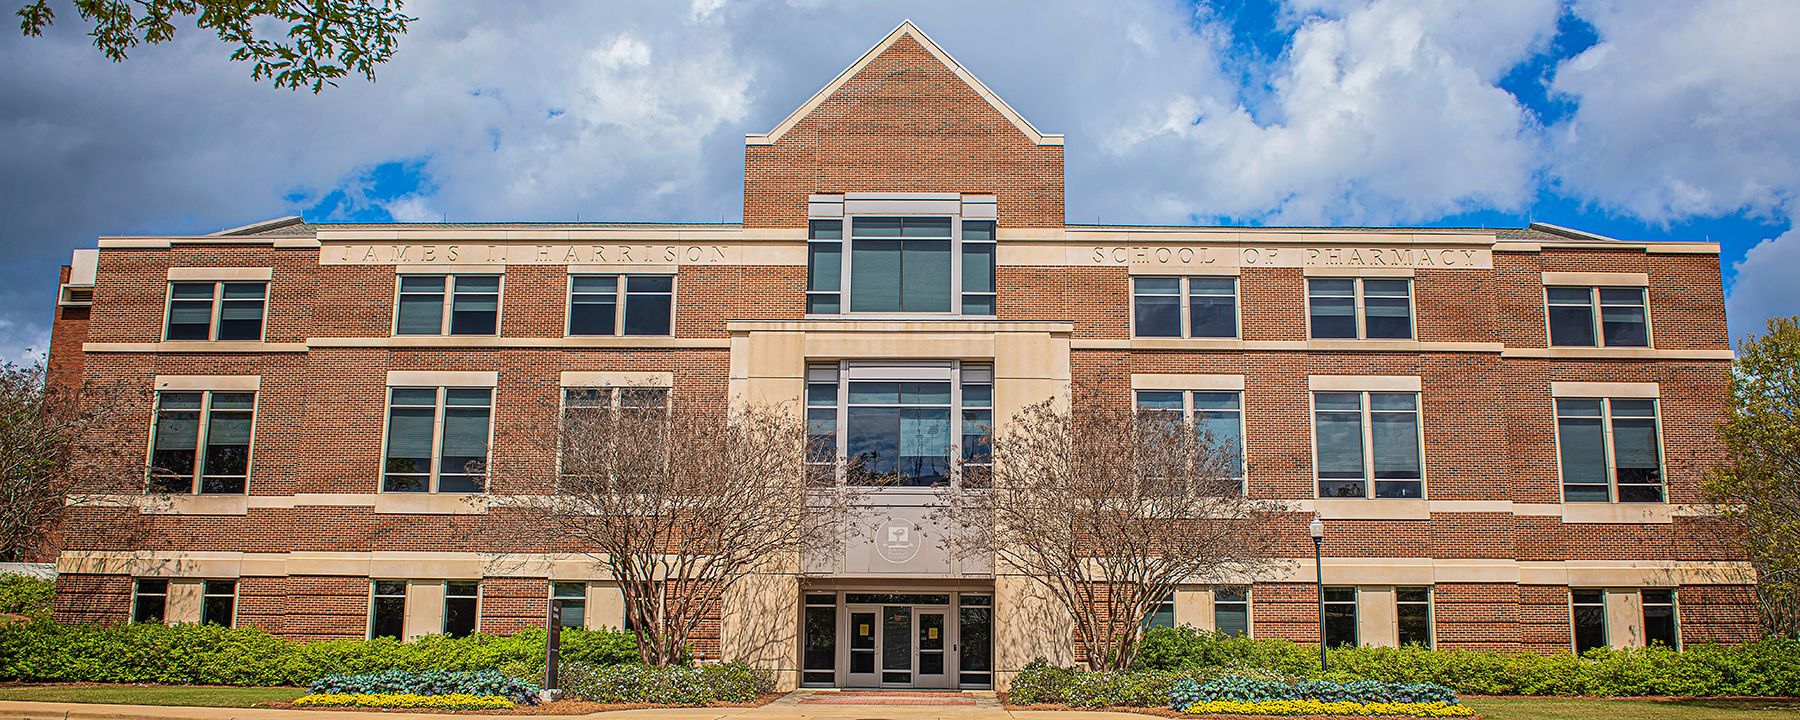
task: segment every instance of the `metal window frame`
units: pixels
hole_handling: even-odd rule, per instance
[[[486,390],[489,394],[489,402],[486,406],[489,411],[488,434],[486,445],[488,464],[492,462],[498,387],[389,385],[384,388],[382,440],[375,483],[377,493],[401,495],[438,495],[441,472],[441,459],[448,390]],[[395,389],[431,389],[435,391],[435,407],[433,417],[433,439],[426,491],[422,493],[394,491],[385,491],[385,482],[387,453],[391,442],[392,398]],[[484,488],[491,479],[491,473],[484,471],[482,475]],[[450,495],[470,495],[482,493],[465,493],[457,492]]]
[[[167,280],[165,284],[165,307],[163,329],[160,339],[165,342],[218,342],[223,303],[223,286],[228,283],[235,284],[258,284],[263,287],[262,312],[259,322],[259,333],[256,340],[235,340],[226,342],[265,342],[268,335],[268,316],[270,304],[270,286],[273,281],[265,280]],[[208,337],[204,340],[171,340],[169,334],[172,317],[173,289],[174,284],[205,284],[210,283],[213,287],[208,327]],[[91,300],[86,305],[92,305]]]
[[[152,408],[145,457],[145,487],[148,488],[156,450],[156,440],[161,420],[161,400],[164,393],[201,393],[200,414],[196,436],[195,461],[195,470],[190,483],[189,495],[236,495],[240,493],[201,493],[205,473],[205,452],[212,408],[211,403],[212,395],[216,392],[239,394],[247,392],[252,394],[250,441],[246,457],[245,484],[244,496],[250,495],[251,481],[254,474],[257,425],[260,414],[261,389],[253,390],[157,390]]]
[[[1303,277],[1303,301],[1307,339],[1323,341],[1370,340],[1378,342],[1418,342],[1418,316],[1416,297],[1417,282],[1415,277],[1321,277]],[[1356,338],[1315,338],[1312,334],[1311,294],[1309,289],[1313,280],[1353,280],[1353,313],[1356,329]],[[1409,322],[1409,336],[1405,338],[1368,338],[1364,282],[1369,279],[1382,280],[1404,280],[1407,284],[1407,298]]]
[[[1603,456],[1605,464],[1609,500],[1604,504],[1653,505],[1658,503],[1623,502],[1619,499],[1616,458],[1616,444],[1614,437],[1611,406],[1613,399],[1648,400],[1653,403],[1653,420],[1657,437],[1658,471],[1661,481],[1657,485],[1662,488],[1663,504],[1671,503],[1666,452],[1666,435],[1661,423],[1662,405],[1660,396],[1643,398],[1580,397],[1551,397],[1551,417],[1554,439],[1553,445],[1557,461],[1559,500],[1562,504],[1602,504],[1591,501],[1569,501],[1566,496],[1566,480],[1562,464],[1560,419],[1564,417],[1557,408],[1557,400],[1601,400],[1600,418],[1602,422],[1603,440],[1606,446]]]
[[[1372,500],[1429,500],[1431,495],[1424,432],[1423,409],[1423,393],[1419,391],[1393,390],[1309,390],[1310,416],[1310,429],[1313,463],[1313,490],[1315,499],[1335,500],[1359,498],[1346,498],[1324,497],[1319,494],[1319,483],[1325,479],[1319,477],[1319,448],[1317,432],[1317,395],[1321,393],[1339,394],[1350,393],[1360,393],[1360,428],[1363,446],[1364,495],[1359,499]],[[1370,394],[1409,394],[1415,397],[1415,407],[1413,411],[1419,451],[1420,498],[1379,498],[1375,496],[1374,461]]]

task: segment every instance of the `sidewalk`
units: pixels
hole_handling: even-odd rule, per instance
[[[992,692],[970,692],[974,705],[937,706],[931,705],[851,704],[855,697],[824,694],[812,703],[801,703],[817,694],[803,689],[759,708],[680,708],[615,711],[582,716],[537,715],[520,717],[535,720],[569,720],[573,718],[600,718],[604,720],[959,720],[1127,720],[1138,716],[1116,713],[1069,711],[1010,711],[999,705]],[[0,720],[436,720],[450,715],[415,713],[177,707],[0,701]]]

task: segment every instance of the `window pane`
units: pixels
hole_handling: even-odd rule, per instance
[[[1620,418],[1616,412],[1613,421],[1614,463],[1620,488],[1620,500],[1627,502],[1662,502],[1661,487],[1640,487],[1661,484],[1660,457],[1655,418]],[[1640,486],[1631,489],[1628,485]]]
[[[465,637],[472,634],[476,630],[478,599],[474,597],[447,597],[445,601],[444,634],[453,637]]]
[[[1405,602],[1396,604],[1398,644],[1402,646],[1410,645],[1431,646],[1430,608],[1428,603],[1420,602]]]
[[[806,298],[807,305],[806,314],[837,314],[841,312],[841,293],[831,293],[817,294],[809,293]]]
[[[617,292],[617,277],[609,275],[577,275],[572,277],[572,286],[573,292],[582,293],[595,293],[611,295]]]
[[[858,237],[900,237],[902,233],[902,218],[859,217],[853,219],[853,236]]]
[[[900,312],[901,278],[901,242],[858,240],[852,242],[851,312]],[[859,228],[866,219],[856,219]]]
[[[1643,608],[1643,617],[1646,645],[1661,645],[1672,648],[1678,648],[1679,646],[1675,609],[1673,605],[1651,605],[1646,598]]]
[[[627,278],[627,290],[624,329],[626,335],[671,335],[673,277],[667,276],[636,276]]]
[[[1371,410],[1371,436],[1375,479],[1416,479],[1421,477],[1417,413],[1411,411],[1399,412]],[[1371,395],[1372,402],[1381,396]]]
[[[848,389],[848,400],[850,404],[898,404],[900,400],[900,383],[890,382],[850,382]]]
[[[1603,334],[1606,346],[1629,347],[1648,347],[1648,336],[1643,307],[1616,307],[1603,305],[1601,310]]]
[[[400,335],[433,335],[440,334],[442,330],[443,299],[441,294],[408,294],[403,291],[400,300],[399,316],[396,331]],[[436,278],[441,284],[443,278]]]
[[[235,598],[230,594],[216,596],[209,594],[203,598],[202,616],[201,623],[229,627],[233,626]]]
[[[452,302],[451,335],[491,335],[496,333],[499,299],[499,278],[495,276],[460,276],[455,279],[455,291]]]
[[[222,305],[218,340],[260,340],[262,336],[262,320],[264,305],[261,300],[227,300]]]
[[[846,431],[848,478],[850,484],[880,484],[884,477],[898,470],[898,451],[900,440],[899,407],[850,407],[847,412]]]
[[[1578,655],[1591,649],[1606,646],[1606,622],[1604,605],[1596,597],[1593,604],[1583,603],[1584,598],[1578,595],[1572,610],[1572,617],[1574,628],[1575,651]],[[1593,591],[1592,595],[1599,596],[1599,591]]]
[[[1563,417],[1558,420],[1559,446],[1562,471],[1565,487],[1565,501],[1578,502],[1606,501],[1610,499],[1606,487],[1607,479],[1605,438],[1601,421],[1598,417]]]
[[[1214,610],[1216,631],[1229,636],[1247,636],[1249,632],[1249,616],[1247,603],[1229,602],[1223,603],[1215,602]]]
[[[615,291],[610,290],[604,293],[580,293],[571,295],[570,324],[569,335],[611,335],[615,333],[617,297]]]
[[[1364,297],[1407,297],[1409,293],[1410,280],[1389,280],[1363,279]]]
[[[371,637],[385,637],[400,639],[403,635],[405,608],[405,596],[397,597],[376,597],[373,601],[371,631]]]
[[[209,416],[204,471],[201,492],[206,493],[241,493],[245,491],[251,435],[252,413],[242,411],[214,411]]]
[[[976,315],[989,316],[997,314],[997,299],[995,295],[989,294],[963,294],[962,299],[962,313],[968,315]]]
[[[491,401],[492,391],[488,389],[451,388],[446,391],[446,404],[454,406],[484,406],[489,405]]]
[[[918,217],[902,218],[903,229],[902,236],[909,237],[946,238],[951,236],[951,219],[947,217],[922,218]]]
[[[455,278],[455,290],[458,294],[465,293],[498,293],[500,288],[500,277],[496,275],[460,275]]]
[[[1203,295],[1195,294],[1190,296],[1190,336],[1198,338],[1227,338],[1236,337],[1236,318],[1235,297],[1230,295]]]
[[[805,609],[805,646],[803,660],[805,670],[834,670],[837,651],[835,640],[836,626],[836,608],[831,606],[809,607]]]
[[[906,312],[949,312],[951,284],[951,242],[945,241],[907,241],[902,248],[901,291],[901,311]]]
[[[992,243],[979,243],[965,242],[963,246],[963,278],[962,289],[966,292],[990,293],[995,291],[995,263],[996,245]]]
[[[1365,337],[1373,339],[1407,339],[1412,338],[1410,300],[1403,297],[1365,297]]]
[[[946,382],[911,382],[900,384],[900,404],[949,404],[951,383]]]
[[[807,406],[816,406],[835,407],[837,403],[837,385],[833,383],[812,383],[807,386]]]
[[[390,410],[388,447],[383,490],[393,492],[423,492],[427,490],[426,481],[430,471],[435,407],[394,407]]]
[[[1358,646],[1355,595],[1354,588],[1327,588],[1325,610],[1325,642],[1329,647],[1354,646]]]
[[[1360,479],[1364,477],[1361,419],[1360,413],[1334,412],[1317,412],[1316,416],[1317,458],[1319,476],[1321,480],[1321,497],[1363,497],[1365,493],[1360,482],[1327,484],[1322,479]]]
[[[1548,311],[1550,330],[1550,344],[1554,346],[1569,346],[1586,347],[1595,345],[1595,339],[1591,309],[1585,306],[1577,307],[1551,306]]]
[[[433,388],[394,388],[391,392],[391,405],[420,406],[435,406],[437,399],[437,390]]]
[[[171,290],[172,298],[169,315],[168,340],[208,340],[210,336],[214,283],[174,283]]]
[[[434,292],[439,293],[443,292],[446,286],[446,276],[410,275],[403,275],[401,279],[401,292]]]
[[[841,286],[841,272],[842,244],[837,242],[829,243],[809,243],[808,290],[837,292]]]
[[[480,492],[481,484],[478,475],[484,472],[489,428],[489,409],[484,407],[450,407],[445,410],[443,448],[441,456],[440,492]]]
[[[975,383],[964,383],[963,388],[963,396],[962,403],[964,408],[973,408],[977,407],[986,408],[992,406],[992,385]]]
[[[1138,278],[1134,280],[1135,301],[1135,335],[1142,337],[1179,337],[1181,333],[1180,322],[1180,299],[1179,294],[1180,280],[1176,278]]]
[[[166,589],[166,585],[156,591],[156,594],[147,594],[143,587],[144,581],[139,581],[139,592],[136,598],[133,611],[133,622],[140,623],[153,623],[163,621],[166,609]]]
[[[809,224],[809,239],[842,239],[842,220],[811,220]]]
[[[1312,338],[1321,339],[1356,339],[1356,325],[1354,311],[1354,297],[1323,297],[1315,296],[1310,299],[1310,326]]]
[[[995,230],[996,226],[996,221],[984,221],[964,220],[963,225],[963,240],[968,241],[991,241],[996,240]]]
[[[159,406],[163,409],[158,413],[156,433],[152,450],[152,491],[192,493],[192,480],[195,470],[200,418],[200,393],[162,393],[159,397]]]

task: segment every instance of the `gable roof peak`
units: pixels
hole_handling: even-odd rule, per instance
[[[868,65],[903,37],[910,36],[942,64],[985,100],[1029,139],[1037,145],[1061,146],[1065,143],[1063,134],[1045,134],[1040,132],[1025,119],[907,19],[845,70],[766,134],[746,134],[746,145],[772,145],[821,105]]]

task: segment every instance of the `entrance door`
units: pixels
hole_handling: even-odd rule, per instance
[[[945,623],[946,612],[940,609],[921,609],[917,615],[917,670],[913,682],[913,687],[926,688],[949,688],[949,679],[946,669],[946,643],[948,639],[948,630]]]
[[[849,659],[848,686],[853,687],[879,687],[881,683],[880,673],[876,670],[879,651],[877,627],[878,608],[851,606],[849,610]]]

